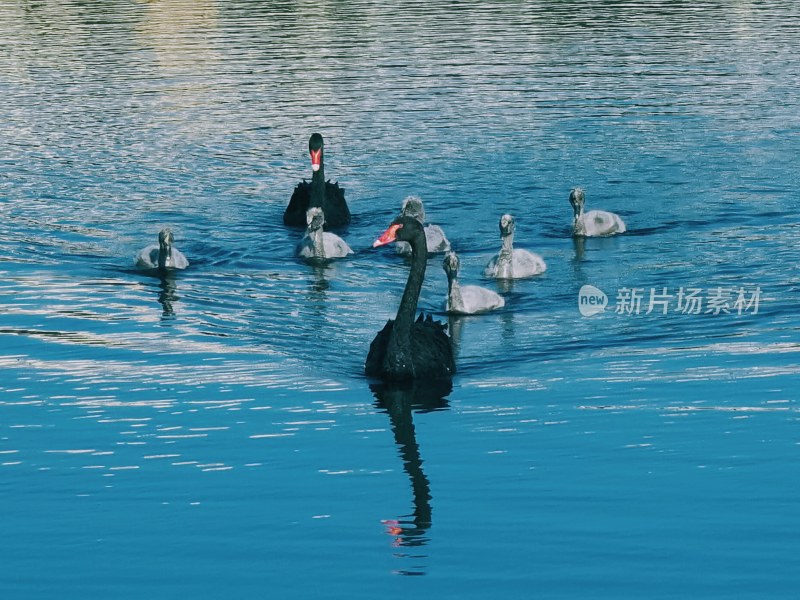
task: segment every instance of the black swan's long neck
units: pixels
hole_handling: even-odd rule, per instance
[[[321,158],[319,168],[319,169],[312,174],[310,198],[309,207],[323,207],[325,196],[326,186],[324,172],[324,166]]]
[[[410,243],[412,251],[411,268],[395,321],[394,328],[395,332],[409,332],[415,318],[419,297],[424,279],[427,261],[427,246],[424,234],[421,230],[419,235],[414,236]]]

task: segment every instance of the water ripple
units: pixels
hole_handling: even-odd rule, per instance
[[[195,547],[181,590],[223,596],[231,587],[204,586],[203,574],[225,571],[246,596],[262,593],[266,584],[311,598],[320,579],[346,590],[352,577],[371,598],[387,589],[377,571],[417,576],[435,563],[449,581],[470,581],[454,593],[486,597],[481,578],[553,595],[553,578],[586,584],[634,595],[652,587],[642,560],[685,574],[680,583],[658,581],[667,596],[683,597],[736,578],[738,592],[797,589],[782,561],[795,550],[782,532],[792,530],[790,456],[796,441],[800,260],[796,211],[800,55],[795,38],[800,16],[795,2],[488,2],[436,5],[418,0],[329,3],[163,0],[156,2],[0,3],[0,73],[0,412],[0,463],[8,491],[9,572],[37,575],[12,583],[11,595],[30,598],[43,564],[65,565],[43,575],[51,588],[114,596],[109,579],[85,576],[88,563],[129,582],[151,581],[145,560],[161,565]],[[447,323],[458,353],[459,372],[445,400],[374,394],[362,372],[370,340],[395,313],[409,266],[391,250],[370,247],[412,192],[423,197],[430,220],[442,226],[462,259],[462,280],[494,288],[506,298],[506,308],[481,317],[449,318],[442,311],[447,285],[439,257],[431,258],[419,307]],[[354,221],[343,234],[356,252],[351,258],[316,269],[292,256],[300,233],[281,226],[281,215],[296,182],[310,176],[306,140],[317,129],[326,136],[326,175],[344,186]],[[763,297],[757,314],[579,314],[576,294],[587,283],[614,299],[619,289],[760,288]],[[517,216],[516,245],[541,253],[549,267],[542,277],[505,284],[483,279],[482,267],[500,245],[496,220],[506,211]],[[616,211],[628,222],[629,233],[609,239],[572,240],[568,193],[574,185],[586,188],[588,207]],[[167,278],[134,270],[132,256],[169,225],[191,268]],[[319,577],[297,577],[294,569],[264,570],[277,556],[298,558]],[[366,521],[392,544],[380,566]],[[234,537],[242,551],[209,557],[206,547],[225,548]],[[464,551],[480,538],[488,561]],[[695,572],[667,555],[709,567]],[[243,523],[229,517],[233,500]],[[763,507],[756,518],[741,506]],[[70,553],[54,540],[73,540]]]

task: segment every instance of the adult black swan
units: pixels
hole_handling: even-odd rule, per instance
[[[337,228],[346,226],[350,223],[351,217],[349,209],[345,200],[344,191],[338,184],[325,181],[324,171],[323,152],[324,141],[322,135],[315,133],[309,138],[309,147],[312,169],[312,178],[310,183],[304,180],[296,186],[283,217],[285,226],[306,227],[306,213],[309,208],[316,207],[322,208],[325,215],[325,228]]]
[[[397,241],[409,241],[412,251],[411,268],[396,317],[388,322],[372,341],[365,365],[366,375],[390,381],[399,381],[417,379],[432,379],[450,377],[457,372],[451,340],[445,331],[445,325],[421,314],[415,322],[416,310],[426,268],[427,258],[426,238],[422,224],[414,217],[401,217],[397,218],[372,246],[377,247]]]

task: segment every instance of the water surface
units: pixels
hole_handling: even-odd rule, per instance
[[[798,9],[793,2],[634,2],[330,3],[167,1],[109,2],[5,2],[0,10],[0,368],[0,511],[4,516],[0,589],[4,598],[84,597],[346,597],[527,598],[793,598],[800,583],[798,498],[799,246],[796,157],[800,151]],[[448,322],[458,350],[458,374],[449,388],[386,389],[363,377],[363,362],[373,336],[395,312],[408,267],[392,250],[370,248],[409,193],[422,196],[430,219],[444,228],[462,259],[462,280],[502,291],[507,307],[490,315],[449,320],[441,311],[447,284],[439,258],[432,258],[419,306]],[[310,176],[306,141],[313,130],[326,137],[326,174],[344,186],[354,219],[344,236],[356,252],[353,258],[315,268],[292,257],[300,232],[282,227],[281,216],[295,183]],[[506,211],[517,216],[517,244],[546,258],[546,275],[505,285],[481,279],[482,267],[499,247],[497,220]],[[676,297],[680,289],[760,291],[758,310],[694,314],[646,309],[651,290]],[[587,207],[616,211],[627,222],[628,234],[573,242],[568,194],[575,185],[586,189]],[[184,272],[163,278],[134,270],[132,257],[167,224],[192,265]],[[609,295],[609,309],[589,319],[578,311],[578,290],[589,283]],[[646,302],[638,315],[615,313],[621,288],[641,288]]]

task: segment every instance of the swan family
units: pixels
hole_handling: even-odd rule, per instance
[[[388,381],[429,380],[453,377],[456,372],[453,344],[444,324],[425,314],[416,314],[429,256],[444,253],[442,265],[448,280],[448,293],[443,307],[448,314],[473,315],[503,308],[506,300],[495,291],[475,285],[461,285],[458,279],[460,261],[441,227],[427,222],[422,200],[417,196],[409,196],[402,203],[399,214],[373,244],[374,249],[394,243],[397,253],[409,258],[409,273],[396,315],[377,334],[370,345],[364,368],[366,375]],[[341,229],[352,221],[342,187],[325,179],[323,154],[324,142],[322,135],[314,132],[308,141],[312,172],[311,182],[303,180],[295,188],[283,216],[284,225],[306,228],[295,248],[295,255],[309,261],[328,261],[347,257],[354,253],[346,241],[328,229]],[[500,250],[486,264],[483,274],[486,278],[501,280],[528,278],[541,275],[548,267],[541,255],[513,246],[516,223],[512,215],[503,213],[498,222],[501,244]],[[581,188],[573,188],[568,197],[574,213],[572,235],[578,237],[604,237],[626,232],[626,225],[617,214],[600,210],[584,212],[585,194]],[[155,269],[160,272],[185,269],[190,263],[174,245],[174,236],[169,228],[159,231],[158,243],[145,247],[135,256],[135,265],[141,269]]]

